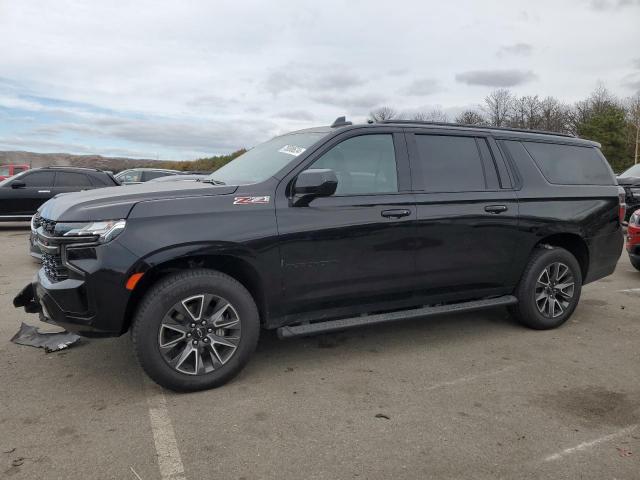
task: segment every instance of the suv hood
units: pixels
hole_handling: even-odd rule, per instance
[[[126,218],[136,203],[152,200],[231,194],[237,190],[238,186],[215,185],[197,182],[178,182],[155,182],[133,185],[109,187],[58,195],[45,203],[38,210],[42,217],[50,220],[71,222],[76,221],[91,221],[121,219]]]
[[[638,177],[617,177],[618,184],[622,186],[629,186],[640,185],[640,178]]]

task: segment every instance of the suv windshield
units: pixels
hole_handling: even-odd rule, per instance
[[[621,177],[640,177],[640,164],[636,164],[625,171],[619,176]]]
[[[248,184],[262,182],[275,174],[295,158],[327,134],[326,132],[302,132],[300,133],[292,133],[276,137],[253,148],[214,172],[208,177],[209,181],[222,182],[229,185]]]

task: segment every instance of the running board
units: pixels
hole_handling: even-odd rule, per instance
[[[281,327],[277,329],[278,337],[282,339],[298,336],[332,332],[360,326],[384,323],[450,313],[465,312],[516,304],[518,301],[516,297],[511,295],[507,295],[499,297],[437,306],[428,306],[415,309],[402,310],[387,313],[367,315],[342,319],[323,321],[298,325]]]

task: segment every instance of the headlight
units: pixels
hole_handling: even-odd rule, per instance
[[[635,197],[640,197],[640,188],[630,188],[630,190],[631,194]]]
[[[65,237],[94,237],[99,243],[105,243],[113,239],[123,231],[127,221],[122,220],[110,220],[82,223],[58,223],[55,228],[57,234],[61,234]]]

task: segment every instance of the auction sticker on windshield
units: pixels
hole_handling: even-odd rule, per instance
[[[306,150],[305,148],[293,145],[286,145],[277,151],[279,151],[279,152],[295,156],[297,156],[304,152]]]

